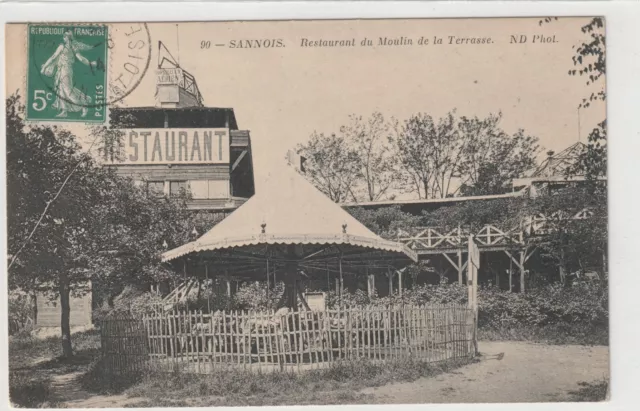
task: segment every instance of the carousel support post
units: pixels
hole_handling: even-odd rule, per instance
[[[327,290],[330,290],[331,285],[330,282],[330,277],[329,272],[328,263],[325,263],[326,274],[327,282]]]
[[[231,310],[231,280],[228,273],[228,270],[225,270],[226,293],[227,297],[227,310]]]
[[[402,271],[400,270],[398,270],[398,290],[400,298],[402,299],[403,295],[403,281]]]
[[[297,264],[292,262],[288,262],[286,268],[285,281],[287,292],[287,305],[295,311],[298,309],[297,304],[297,290],[298,286],[297,275]]]
[[[340,282],[339,287],[339,305],[341,308],[342,304],[344,289],[343,277],[342,264],[342,256],[341,254],[339,261],[339,278]]]
[[[387,274],[389,285],[389,296],[392,296],[393,294],[393,271],[388,266],[387,270]]]
[[[208,272],[208,264],[205,263],[205,275],[207,288],[211,289],[210,288]],[[210,302],[210,292],[207,292],[207,308],[209,313],[211,313]]]
[[[266,274],[267,282],[266,293],[267,301],[269,301],[270,289],[270,283],[269,264],[269,259],[267,259],[266,264]]]
[[[375,275],[370,273],[368,265],[366,268],[367,276],[367,282],[368,294],[369,298],[373,298],[375,291]]]

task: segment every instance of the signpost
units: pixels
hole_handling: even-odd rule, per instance
[[[476,355],[478,353],[477,342],[477,329],[478,313],[477,294],[478,272],[480,265],[480,252],[478,247],[474,240],[474,236],[470,235],[468,239],[468,261],[467,268],[468,300],[469,308],[472,309],[474,321],[473,328],[473,342]]]
[[[326,307],[326,298],[324,292],[308,292],[304,294],[304,296],[306,301],[309,307],[312,311],[324,311]]]

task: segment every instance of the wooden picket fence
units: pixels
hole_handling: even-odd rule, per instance
[[[232,367],[265,372],[276,371],[299,371],[327,367],[337,362],[365,358],[375,362],[391,361],[409,357],[429,362],[435,362],[474,355],[476,325],[474,311],[464,306],[437,306],[364,307],[319,311],[278,312],[270,311],[237,311],[208,313],[179,311],[145,316],[138,320],[113,318],[105,320],[103,327],[103,352],[113,373],[123,374],[146,367],[158,370],[171,370],[177,367],[187,372],[205,374]]]
[[[129,375],[142,373],[148,369],[148,335],[142,321],[129,315],[120,314],[115,316],[109,316],[102,321],[101,332],[101,340],[102,364],[104,372],[110,375]]]

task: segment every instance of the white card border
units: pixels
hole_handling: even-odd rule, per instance
[[[636,176],[640,175],[640,162],[634,156],[640,152],[640,138],[638,92],[640,88],[640,48],[636,42],[640,39],[640,3],[628,1],[586,2],[481,2],[321,2],[218,2],[186,3],[160,2],[152,6],[149,2],[127,2],[125,16],[121,2],[89,2],[4,3],[0,4],[0,22],[53,21],[110,21],[257,20],[380,18],[487,17],[550,16],[583,16],[602,15],[606,17],[607,41],[607,101],[609,136],[610,241],[611,381],[611,401],[603,403],[576,404],[566,403],[524,404],[470,404],[394,406],[401,409],[496,410],[562,410],[578,408],[597,410],[618,410],[637,409],[636,381],[640,381],[640,327],[640,305],[638,301],[640,278],[636,272],[635,257],[639,246],[640,227],[636,204],[639,196],[634,186]],[[5,29],[0,32],[0,87],[2,98],[0,105],[4,114],[5,94]],[[0,192],[1,209],[6,211],[6,170],[2,166]],[[8,377],[4,372],[0,378],[2,399],[8,404]],[[6,219],[0,218],[2,251],[6,254]],[[7,300],[2,297],[0,304],[0,318],[6,318]],[[2,332],[0,338],[2,352],[7,353],[7,334]],[[0,152],[4,161],[6,156],[5,138],[0,138]],[[0,136],[4,136],[5,120],[3,115],[0,119]],[[0,292],[6,295],[6,281],[1,281]],[[340,406],[340,409],[356,409],[362,406]],[[385,409],[385,405],[377,405],[370,408]],[[261,407],[261,409],[275,409],[280,407]],[[5,365],[6,353],[0,360]],[[324,409],[335,407],[306,407]]]

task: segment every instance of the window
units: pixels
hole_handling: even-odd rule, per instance
[[[229,198],[229,180],[190,180],[189,185],[190,191],[194,199],[225,199]]]
[[[157,196],[163,196],[164,194],[164,181],[148,181],[147,184],[147,188],[148,192],[149,192],[156,195]]]
[[[229,180],[208,180],[208,190],[209,198],[216,199],[224,199],[229,198]]]
[[[193,180],[189,182],[190,189],[193,199],[205,199],[209,198],[208,193],[208,184],[207,180]]]
[[[171,181],[170,184],[170,196],[174,197],[179,196],[185,193],[187,188],[187,182],[185,181]]]

